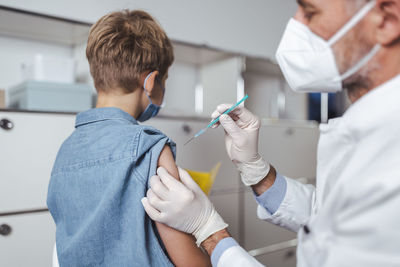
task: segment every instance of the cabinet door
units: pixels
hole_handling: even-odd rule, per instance
[[[36,113],[0,112],[0,119],[7,119],[12,122],[13,128],[9,130],[0,129],[0,180],[1,184],[0,189],[0,212],[17,211],[35,209],[46,207],[46,203],[47,189],[52,167],[56,157],[57,152],[63,141],[67,138],[74,128],[75,115],[44,114]]]
[[[215,191],[210,195],[210,199],[213,204],[218,212],[229,226],[229,232],[235,239],[239,241],[241,240],[240,227],[239,209],[240,205],[240,197],[239,193],[231,192],[226,192],[220,191]]]
[[[269,267],[295,267],[296,265],[296,248],[289,248],[287,249],[286,249],[269,254],[256,257],[258,261]]]
[[[261,248],[267,246],[273,245],[281,242],[291,240],[297,238],[295,233],[261,220],[257,216],[257,204],[251,191],[247,190],[244,194],[244,209],[242,214],[240,215],[244,217],[244,225],[245,241],[243,245],[247,250],[251,250]]]
[[[315,179],[316,175],[317,153],[317,149],[319,137],[319,129],[317,124],[311,124],[307,125],[299,126],[294,125],[269,125],[261,127],[259,141],[259,151],[276,169],[281,174],[293,178],[302,178],[302,177]]]
[[[202,115],[209,117],[219,104],[224,103],[235,103],[244,96],[244,90],[242,82],[242,73],[244,66],[244,60],[240,57],[233,57],[202,65],[199,72],[201,86],[203,87],[203,110]]]
[[[42,213],[30,214],[0,217],[0,225],[6,225],[10,227],[11,231],[7,236],[0,235],[0,266],[9,267],[22,267],[31,266],[50,267],[52,263],[52,255],[55,242],[55,226],[50,214],[51,213],[46,212]]]

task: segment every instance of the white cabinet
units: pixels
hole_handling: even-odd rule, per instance
[[[312,122],[297,124],[290,122],[285,123],[273,124],[266,122],[264,124],[260,131],[259,146],[259,150],[263,157],[269,161],[276,169],[280,174],[293,178],[307,178],[314,180],[316,176],[317,153],[317,149],[319,137],[319,124]]]
[[[46,209],[46,203],[47,189],[53,164],[58,150],[64,139],[73,131],[75,116],[71,114],[54,114],[42,113],[8,112],[0,111],[0,120],[8,119],[11,130],[0,129],[0,164],[1,168],[0,179],[0,226],[7,227],[12,231],[7,235],[0,235],[0,266],[9,267],[42,266],[51,266],[52,252],[55,241],[55,226],[50,214]],[[35,210],[46,210],[41,212],[35,212]],[[17,214],[7,216],[5,214]]]
[[[242,78],[242,73],[245,67],[244,58],[238,57],[233,57],[226,59],[202,65],[200,69],[200,82],[203,89],[203,116],[209,117],[219,104],[224,103],[233,104],[244,97],[244,91],[243,84],[241,84]]]
[[[241,198],[240,200],[240,195],[236,192],[225,193],[221,192],[215,192],[215,191],[211,194],[210,199],[214,205],[219,214],[223,217],[227,224],[230,224],[228,229],[230,234],[239,242],[241,238],[241,221],[239,216],[241,204],[240,205]]]
[[[2,186],[0,186],[0,213],[14,211],[22,211],[47,207],[46,206],[47,186],[50,178],[52,166],[55,160],[58,150],[63,142],[74,129],[74,124],[75,116],[71,115],[40,113],[10,112],[0,112],[0,119],[7,119],[13,124],[13,128],[9,130],[0,129],[0,164],[1,168],[0,179]]]
[[[257,204],[254,200],[253,194],[248,190],[244,195],[244,209],[243,213],[244,217],[244,237],[245,235],[244,245],[247,250],[251,250],[279,243],[285,241],[291,240],[296,238],[296,234],[292,232],[279,227],[264,221],[257,219]]]
[[[55,241],[55,226],[53,221],[49,212],[40,213],[19,215],[0,217],[0,225],[6,225],[11,228],[11,232],[7,236],[0,235],[0,266],[5,267],[26,267],[30,266],[35,267],[51,267],[53,248]]]
[[[246,107],[261,118],[266,118],[298,120],[302,121],[308,119],[308,105],[307,94],[295,93],[288,85],[278,65],[263,59],[251,58],[246,58],[246,68],[243,74],[246,93],[248,93],[250,97],[246,102]]]
[[[286,249],[272,253],[268,255],[264,255],[256,258],[259,261],[268,267],[295,267],[296,265],[296,248],[288,248],[290,249]]]

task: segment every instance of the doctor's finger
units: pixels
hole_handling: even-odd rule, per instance
[[[153,176],[152,176],[149,183],[152,190],[154,192],[163,200],[166,200],[167,197],[169,192],[168,188],[163,184],[159,176],[155,175]]]
[[[233,111],[232,114],[238,118],[236,121],[237,121],[238,125],[242,127],[247,125],[253,123],[259,124],[259,118],[247,109],[243,107],[239,107]]]
[[[212,113],[211,118],[213,120],[214,120],[219,117],[222,113],[221,113],[216,110]]]
[[[210,123],[220,116],[221,115],[218,111],[214,111],[211,116],[211,120]],[[220,125],[220,122],[215,123],[212,127],[213,128],[215,129],[216,128]]]
[[[243,112],[244,107],[238,106],[227,114],[228,115],[235,121],[237,121],[240,117],[240,116]],[[232,104],[222,104],[217,107],[217,113],[222,115],[225,112],[233,106]]]
[[[234,139],[240,138],[241,136],[241,132],[242,130],[231,117],[226,115],[222,115],[220,120],[223,127],[226,133]]]
[[[201,190],[198,185],[193,179],[188,172],[183,169],[179,167],[178,166],[179,175],[182,182],[187,188],[193,191],[197,191],[199,189]]]
[[[218,106],[217,107],[216,112],[217,112],[222,115],[225,112],[233,106],[233,104],[222,104]],[[233,109],[233,110],[229,112],[229,115],[235,114],[239,114],[241,112],[237,111],[239,110],[243,107],[241,106],[237,106],[237,107]]]
[[[147,192],[147,197],[149,204],[155,208],[156,209],[160,211],[165,207],[164,202],[159,198],[157,194],[152,191],[152,189],[149,189]]]
[[[168,172],[165,168],[161,167],[160,166],[157,170],[157,173],[161,180],[164,185],[170,190],[179,188],[179,187],[183,185],[174,177],[170,174]]]
[[[142,204],[146,212],[150,218],[154,221],[159,221],[160,223],[161,217],[161,213],[150,204],[147,197],[145,197],[141,199]]]
[[[232,104],[221,104],[217,106],[216,111],[220,113],[221,114],[222,114],[234,105]]]

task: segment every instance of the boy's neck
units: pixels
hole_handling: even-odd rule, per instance
[[[141,99],[142,95],[140,90],[134,90],[134,92],[126,94],[121,93],[111,93],[99,92],[97,101],[96,108],[111,107],[119,108],[129,114],[136,119],[137,119],[142,112],[143,112],[143,108],[141,104],[142,103]],[[115,92],[118,90],[113,90]]]

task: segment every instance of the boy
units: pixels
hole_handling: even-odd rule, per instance
[[[57,226],[56,239],[58,259],[60,266],[173,266],[210,266],[209,259],[196,245],[192,237],[157,223],[153,224],[145,214],[140,199],[146,195],[149,178],[154,175],[158,166],[162,166],[178,177],[177,168],[174,161],[175,153],[175,144],[157,129],[137,124],[157,115],[164,96],[164,88],[169,68],[173,61],[173,50],[170,41],[158,23],[145,11],[126,11],[114,12],[103,17],[92,27],[89,35],[86,53],[98,95],[96,108],[78,114],[76,120],[76,129],[60,148],[53,170],[49,186],[47,204]]]

